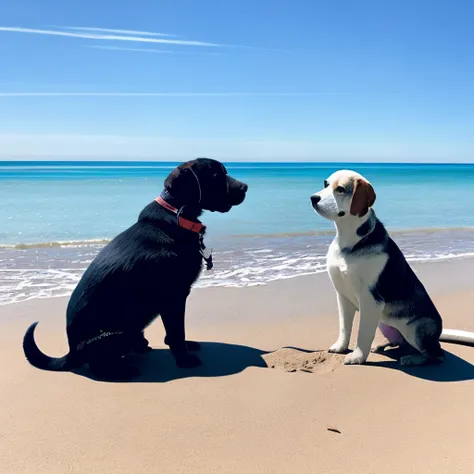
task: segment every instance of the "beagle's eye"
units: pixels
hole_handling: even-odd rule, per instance
[[[329,185],[328,181],[326,179],[324,182],[324,188],[327,188]]]
[[[337,186],[335,190],[338,193],[343,193],[347,190],[342,186]]]

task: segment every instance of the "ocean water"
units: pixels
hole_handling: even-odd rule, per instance
[[[474,213],[472,209],[472,197],[474,193],[474,165],[365,164],[329,163],[288,163],[270,164],[248,163],[225,163],[231,174],[249,184],[248,196],[244,203],[227,214],[205,213],[201,219],[207,226],[206,245],[214,250],[215,267],[211,272],[204,271],[196,286],[240,286],[264,284],[271,281],[325,270],[325,253],[334,233],[332,224],[318,216],[311,208],[309,196],[322,188],[323,179],[339,168],[355,169],[371,181],[377,193],[376,212],[410,261],[424,262],[439,259],[463,258],[474,255]],[[177,163],[123,162],[0,162],[0,305],[34,298],[66,295],[71,292],[86,267],[105,243],[134,222],[142,208],[160,193],[165,178]]]

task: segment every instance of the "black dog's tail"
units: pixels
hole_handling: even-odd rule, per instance
[[[70,353],[60,358],[56,358],[50,357],[42,353],[37,346],[34,337],[34,332],[38,322],[34,322],[27,330],[23,339],[23,348],[25,356],[29,363],[35,367],[40,369],[54,371],[68,371],[78,367],[80,364],[74,361]]]

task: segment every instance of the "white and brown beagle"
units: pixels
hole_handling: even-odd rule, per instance
[[[361,174],[348,170],[340,170],[331,175],[324,183],[324,189],[311,196],[312,206],[319,215],[334,222],[337,233],[329,248],[327,259],[328,272],[337,294],[340,328],[339,337],[329,350],[336,353],[344,353],[348,350],[355,312],[359,310],[360,322],[356,348],[345,357],[345,364],[362,364],[367,360],[378,326],[389,342],[376,349],[382,350],[389,346],[408,345],[414,350],[400,359],[401,365],[418,365],[427,362],[441,362],[444,357],[439,341],[453,342],[474,345],[474,333],[454,330],[442,330],[442,319],[426,290],[407,262],[397,245],[389,236],[383,224],[378,220],[372,207],[377,197],[372,186]]]

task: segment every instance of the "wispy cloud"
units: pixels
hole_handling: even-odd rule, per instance
[[[142,48],[128,48],[109,46],[87,45],[83,47],[105,50],[127,51],[136,52],[158,53],[163,54],[171,54],[175,53],[175,51],[167,50],[162,50]]]
[[[144,43],[177,45],[190,46],[197,46],[216,47],[223,46],[218,44],[200,41],[196,41],[172,39],[156,38],[133,36],[129,36],[105,34],[72,32],[68,31],[61,31],[29,28],[17,27],[10,27],[0,26],[0,31],[6,32],[58,36],[89,39],[98,40],[139,42]]]
[[[241,92],[0,92],[0,97],[230,97],[234,96],[239,97],[266,96],[272,97],[273,96],[308,96],[325,95],[324,93],[304,92]]]
[[[74,27],[64,26],[58,27],[52,26],[50,27],[56,28],[75,31],[84,31],[104,33],[113,33],[127,35],[148,36],[152,36],[161,37],[159,36],[168,37],[177,37],[177,35],[162,33],[122,29],[97,28],[95,27]]]
[[[144,48],[128,48],[109,46],[90,45],[86,45],[83,47],[105,50],[113,50],[120,51],[139,52],[151,53],[166,54],[188,54],[182,51],[163,50]],[[220,53],[198,52],[193,52],[189,54],[220,55]]]

